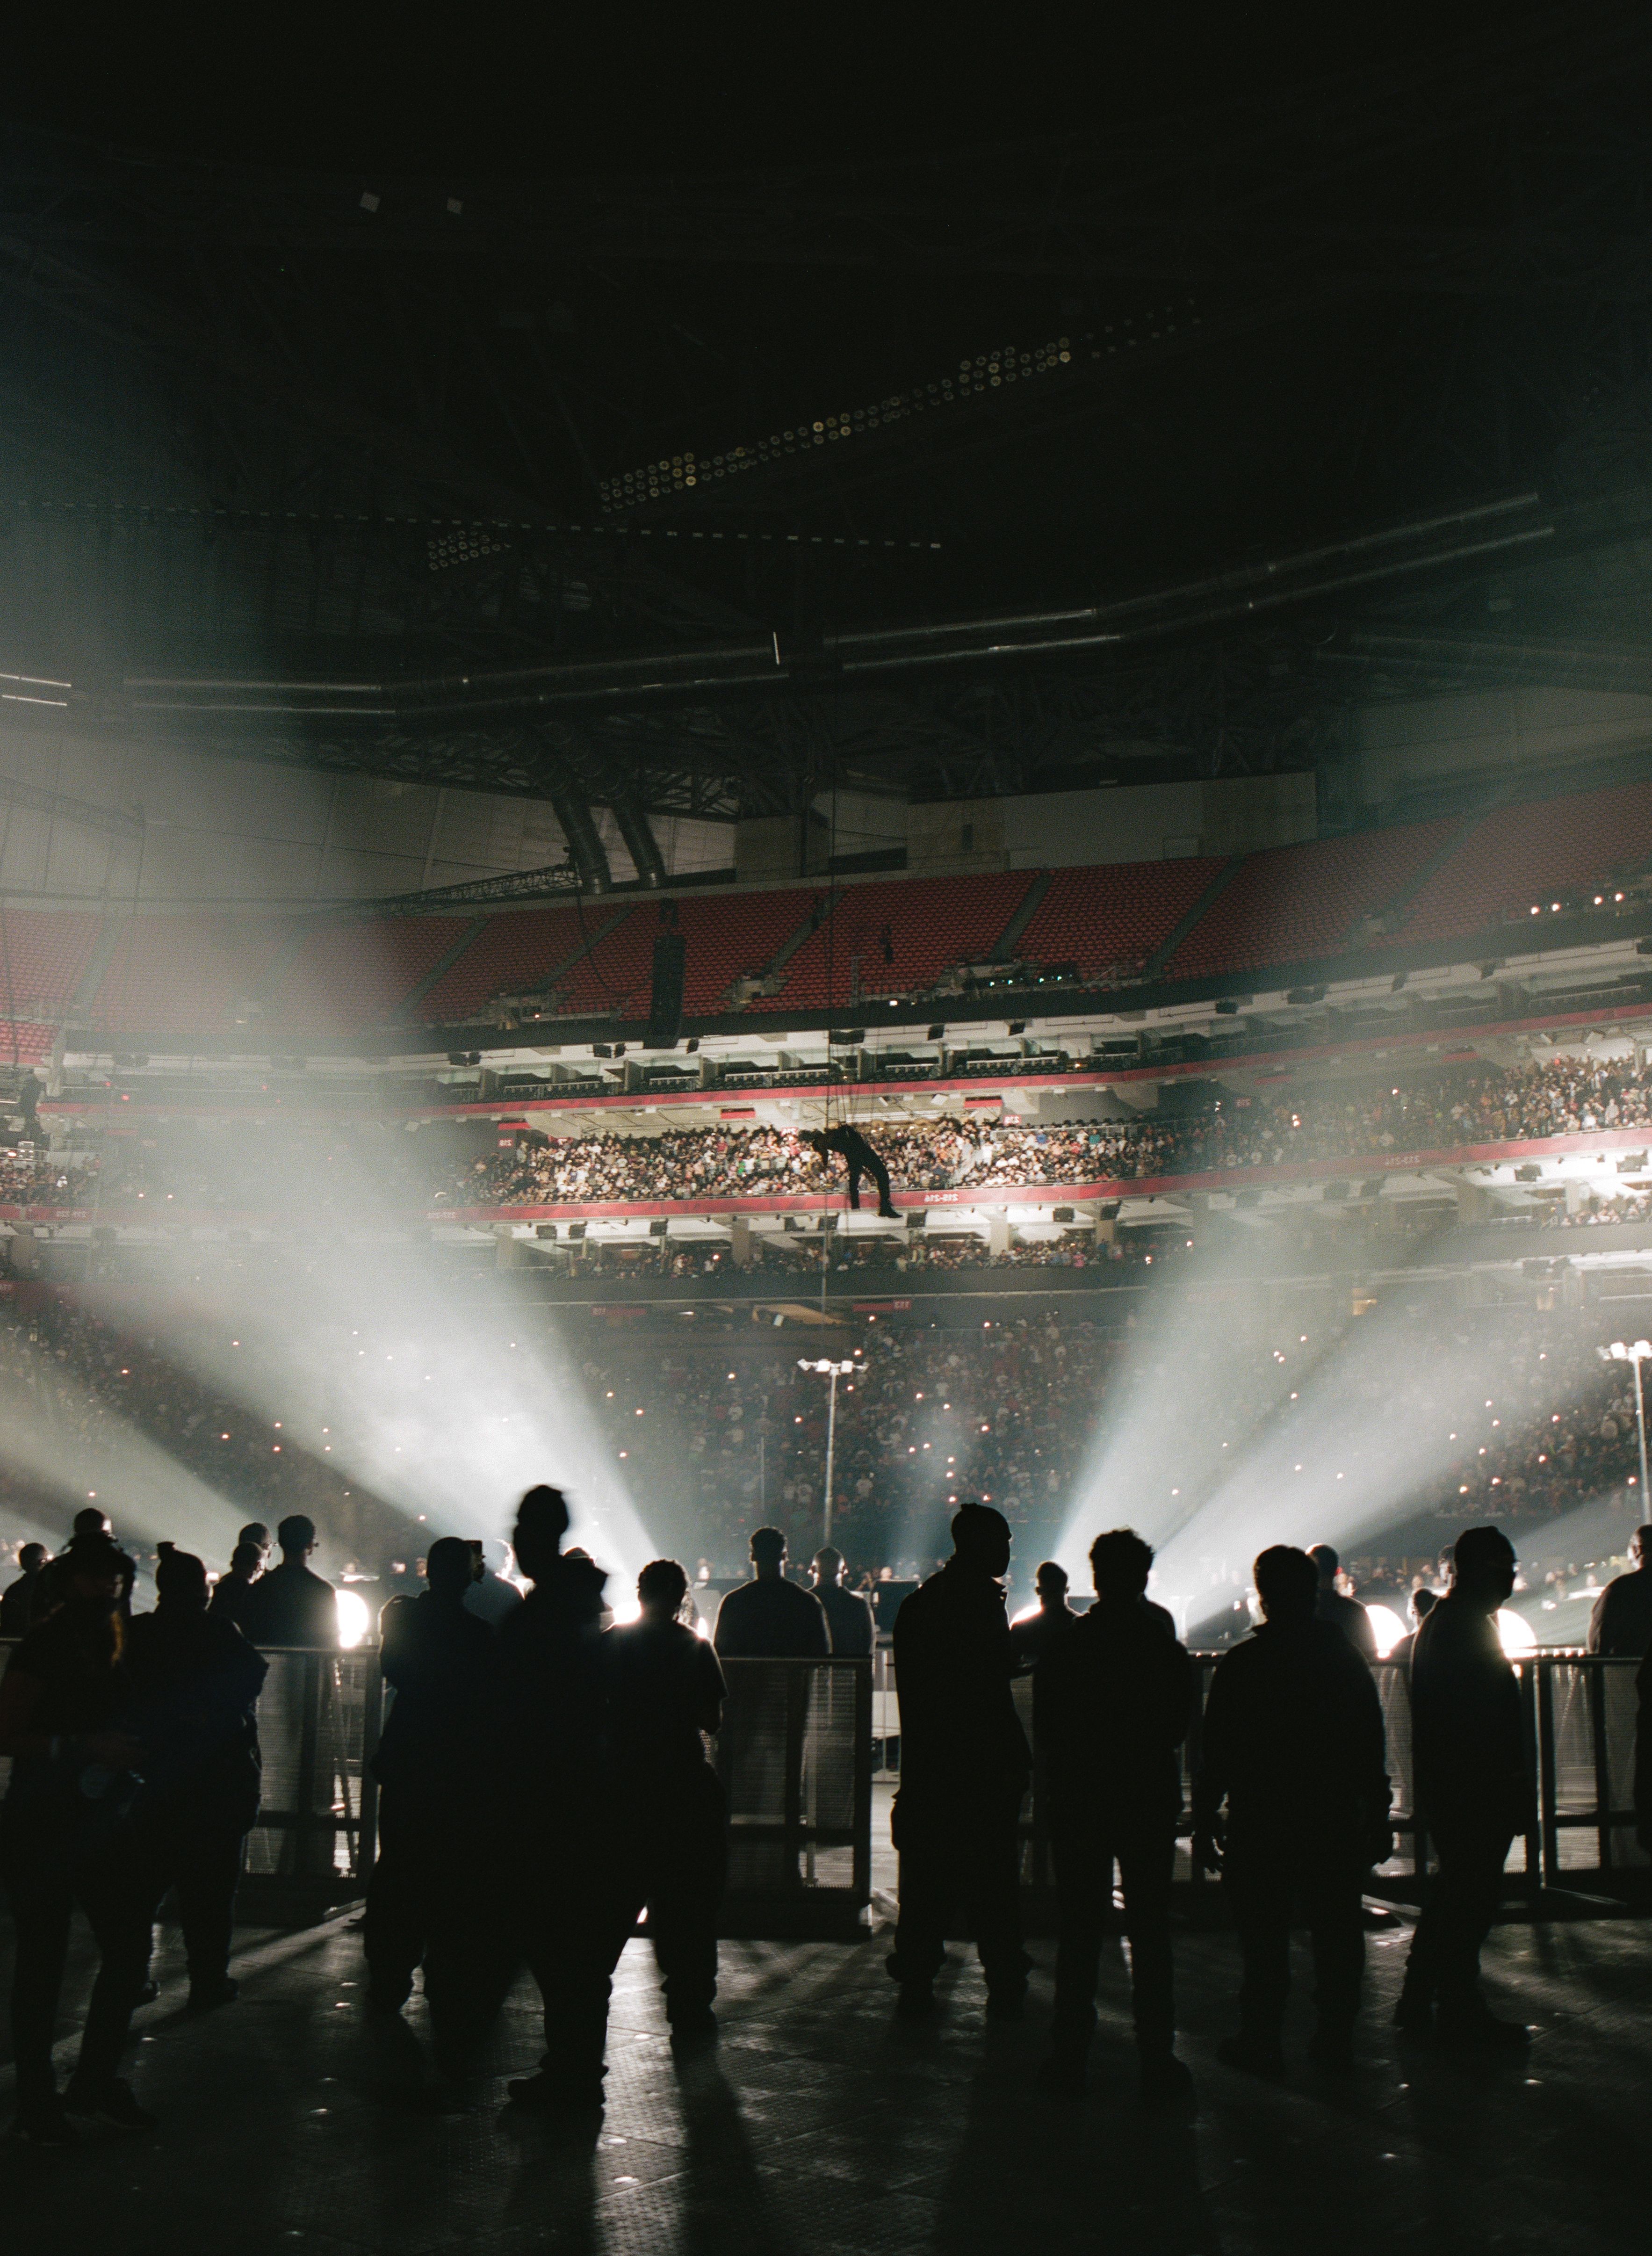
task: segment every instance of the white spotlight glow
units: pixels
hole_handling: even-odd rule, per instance
[[[368,1605],[359,1594],[348,1588],[339,1588],[335,1593],[335,1606],[338,1625],[339,1642],[341,1648],[352,1649],[362,1643],[369,1636],[373,1622]]]
[[[1530,1656],[1536,1651],[1536,1639],[1531,1626],[1521,1615],[1504,1608],[1495,1617],[1499,1638],[1505,1655],[1513,1661]]]
[[[1368,1603],[1364,1606],[1376,1640],[1377,1658],[1386,1660],[1395,1646],[1406,1633],[1404,1622],[1391,1608],[1378,1603]]]

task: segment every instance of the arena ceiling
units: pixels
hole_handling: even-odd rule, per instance
[[[1454,44],[1412,39],[1343,67],[1212,74],[1004,140],[800,135],[797,162],[742,170],[706,147],[670,174],[642,168],[646,135],[611,133],[624,166],[534,159],[517,140],[490,171],[474,130],[443,172],[383,135],[345,166],[335,138],[287,167],[191,143],[176,118],[92,139],[62,130],[73,106],[11,134],[0,171],[1,668],[68,686],[39,725],[165,733],[256,756],[552,799],[578,819],[590,803],[715,816],[797,810],[833,782],[938,798],[1321,765],[1351,698],[1500,680],[1652,688],[1644,601],[1652,515],[1652,240],[1646,116],[1652,36],[1642,10],[1608,5],[1494,16]]]

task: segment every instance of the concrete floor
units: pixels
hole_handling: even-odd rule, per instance
[[[163,2126],[150,2138],[92,2135],[75,2154],[0,2147],[0,2217],[9,2256],[61,2250],[349,2253],[687,2251],[697,2256],[848,2256],[922,2250],[1016,2256],[1082,2250],[1276,2256],[1276,2252],[1627,2252],[1647,2245],[1646,2107],[1652,2050],[1652,1926],[1625,1921],[1500,1928],[1488,1954],[1499,1997],[1541,2028],[1529,2058],[1512,2064],[1459,2065],[1400,2044],[1387,2021],[1408,1930],[1373,1935],[1364,2063],[1349,2080],[1328,2083],[1302,2060],[1307,2009],[1290,2031],[1297,2064],[1283,2087],[1261,2086],[1218,2065],[1213,2045],[1232,2026],[1233,1944],[1223,1934],[1187,1934],[1178,1944],[1185,2053],[1198,2076],[1198,2112],[1185,2124],[1145,2119],[1134,2105],[1122,1965],[1107,1970],[1093,2097],[1079,2104],[1046,2102],[1032,2088],[1047,2029],[1050,1946],[1042,1943],[1028,2020],[987,2029],[979,1971],[958,1953],[938,2022],[914,2029],[892,2020],[882,1935],[846,1944],[725,1944],[720,2052],[678,2072],[666,2045],[650,1955],[634,1944],[621,1968],[610,2048],[609,2105],[600,2132],[580,2136],[503,2109],[502,2077],[533,2063],[538,2041],[531,1985],[513,1994],[485,2083],[459,2099],[438,2090],[428,2069],[421,2007],[390,2027],[364,2020],[359,1942],[343,1917],[295,1935],[246,1935],[238,2004],[200,2023],[183,2018],[175,1940],[162,1945],[163,1998],[141,2016],[133,2082]]]

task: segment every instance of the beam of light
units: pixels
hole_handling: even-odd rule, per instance
[[[585,1399],[581,1378],[547,1310],[527,1304],[510,1277],[487,1277],[478,1294],[425,1251],[370,1243],[317,1248],[303,1268],[232,1280],[158,1314],[144,1297],[129,1307],[119,1294],[88,1296],[95,1307],[142,1311],[172,1358],[274,1431],[278,1420],[284,1443],[327,1465],[405,1516],[418,1550],[444,1533],[508,1538],[517,1497],[539,1481],[566,1489],[574,1518],[570,1537],[619,1577],[631,1579],[654,1552],[606,1437]]]
[[[1245,1457],[1164,1547],[1157,1566],[1167,1588],[1197,1590],[1208,1575],[1211,1557],[1245,1566],[1268,1543],[1325,1540],[1343,1548],[1406,1518],[1437,1491],[1445,1467],[1496,1440],[1499,1399],[1513,1421],[1556,1404],[1569,1409],[1573,1392],[1559,1354],[1535,1365],[1538,1392],[1515,1389],[1508,1348],[1496,1329],[1444,1305],[1419,1338],[1415,1301],[1404,1288],[1346,1332],[1261,1434]],[[1535,1376],[1521,1365],[1522,1381]]]
[[[109,1514],[118,1537],[172,1538],[208,1557],[227,1558],[244,1515],[137,1428],[121,1419],[64,1370],[40,1358],[34,1385],[14,1371],[0,1372],[0,1464],[38,1493],[60,1501],[64,1524],[51,1531],[32,1524],[29,1532],[55,1548],[63,1541],[74,1512],[94,1502]]]
[[[1117,1356],[1088,1459],[1073,1485],[1071,1513],[1054,1555],[1075,1578],[1086,1578],[1088,1544],[1105,1527],[1128,1523],[1156,1546],[1163,1546],[1227,1480],[1269,1420],[1304,1391],[1308,1377],[1334,1343],[1338,1326],[1327,1312],[1299,1320],[1269,1310],[1269,1240],[1262,1232],[1206,1230],[1171,1280],[1142,1298]],[[1325,1297],[1303,1295],[1297,1306],[1325,1309]]]

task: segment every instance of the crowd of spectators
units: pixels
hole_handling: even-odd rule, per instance
[[[83,1202],[95,1180],[96,1161],[88,1155],[78,1153],[72,1159],[32,1144],[20,1146],[0,1146],[0,1204],[56,1208],[76,1206]]]
[[[865,1120],[859,1124],[884,1160],[897,1191],[1056,1187],[1334,1160],[1355,1162],[1403,1150],[1444,1150],[1652,1123],[1652,1074],[1625,1064],[1559,1057],[1507,1070],[1484,1066],[1440,1073],[1424,1085],[1344,1094],[1332,1088],[1283,1100],[1225,1095],[1193,1110],[1049,1124],[1009,1119]],[[843,1188],[843,1169],[836,1159],[822,1160],[788,1129],[725,1123],[645,1136],[525,1137],[510,1151],[445,1176],[432,1193],[435,1205],[594,1204],[769,1195],[816,1196]]]

